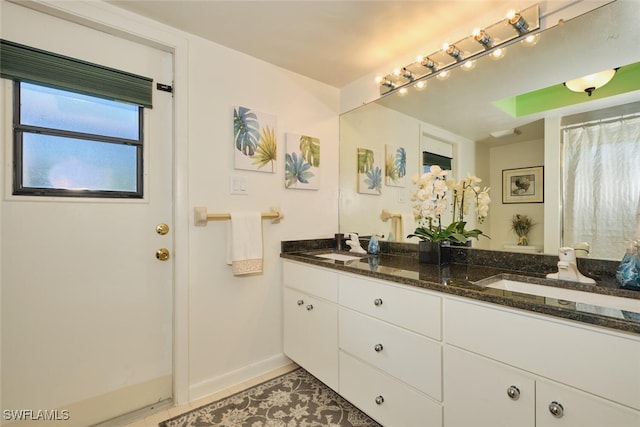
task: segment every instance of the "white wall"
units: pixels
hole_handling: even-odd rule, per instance
[[[179,40],[175,68],[176,82],[175,93],[177,152],[189,155],[177,159],[176,232],[183,231],[175,240],[186,243],[174,252],[177,273],[176,326],[185,333],[178,337],[178,356],[188,354],[186,362],[180,361],[187,369],[177,369],[189,379],[177,378],[178,385],[189,390],[180,400],[192,399],[249,378],[286,362],[282,349],[281,286],[280,240],[328,237],[338,230],[338,126],[339,90],[297,75],[248,56],[101,3],[74,3],[60,2],[51,8],[56,15],[72,16],[86,24],[156,45],[164,45],[166,40]],[[227,212],[243,210],[269,211],[270,206],[280,206],[286,217],[279,225],[263,221],[264,273],[248,277],[234,277],[225,262],[227,230],[227,221],[210,222],[207,227],[195,227],[190,217],[194,206],[207,206],[210,212]],[[278,166],[275,174],[235,170],[233,166],[233,108],[237,104],[277,116]],[[319,137],[321,144],[321,189],[316,191],[290,190],[284,188],[284,133],[289,131]],[[229,195],[229,176],[243,177],[248,183],[248,196]],[[32,29],[26,21],[22,27],[25,40]],[[11,20],[7,13],[8,8],[2,8],[3,19]],[[182,228],[181,221],[189,222]],[[13,349],[1,348],[6,353]]]
[[[190,39],[189,64],[189,198],[192,206],[207,206],[211,212],[227,212],[237,210],[268,210],[270,206],[280,206],[286,217],[279,225],[263,221],[265,262],[264,274],[251,277],[235,278],[226,264],[227,221],[209,222],[207,228],[190,228],[190,382],[193,390],[192,397],[201,395],[244,375],[243,370],[282,355],[280,240],[333,236],[337,232],[338,142],[338,90],[290,73],[250,57],[194,37]],[[231,120],[235,104],[277,115],[279,147],[277,174],[233,170],[233,133]],[[317,191],[284,189],[284,133],[288,131],[319,137],[321,146],[321,189]],[[229,176],[238,176],[247,179],[248,196],[229,195]]]

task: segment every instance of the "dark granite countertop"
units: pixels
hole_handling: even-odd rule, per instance
[[[420,264],[412,248],[417,245],[396,244],[394,249],[376,256],[364,255],[360,260],[346,261],[336,261],[315,256],[332,252],[353,255],[352,253],[335,251],[322,240],[282,242],[281,257],[314,265],[444,293],[571,320],[640,335],[640,313],[594,306],[571,301],[484,287],[482,285],[501,278],[582,291],[622,297],[640,300],[640,292],[619,289],[598,262],[595,267],[585,264],[586,268],[579,268],[584,272],[600,269],[601,275],[591,274],[599,279],[597,286],[557,280],[550,280],[545,278],[547,272],[558,271],[546,266],[554,257],[540,255],[551,259],[534,260],[525,258],[537,256],[528,254],[517,254],[512,262],[498,260],[469,263],[469,259],[476,256],[513,257],[514,254],[498,252],[488,255],[480,253],[489,251],[467,252],[463,249],[453,255],[453,264],[445,266]],[[538,264],[537,271],[530,271],[522,266]],[[509,270],[503,266],[518,267]],[[609,271],[615,263],[607,266]]]

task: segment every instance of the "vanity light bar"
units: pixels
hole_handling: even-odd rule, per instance
[[[385,76],[376,78],[379,85],[380,95],[390,94],[406,86],[413,85],[442,73],[447,73],[455,67],[466,64],[468,69],[473,68],[469,60],[478,58],[499,49],[503,50],[508,45],[526,37],[540,28],[540,20],[539,5],[535,4],[517,12],[510,12],[506,18],[492,25],[473,31],[472,35],[454,43],[446,43],[440,50],[428,55],[418,57],[415,62],[400,68]]]

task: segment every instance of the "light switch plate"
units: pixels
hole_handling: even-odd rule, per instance
[[[230,176],[230,193],[233,195],[248,195],[248,189],[247,182],[246,178],[242,177],[234,176]]]

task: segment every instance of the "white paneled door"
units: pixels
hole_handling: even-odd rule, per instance
[[[61,418],[68,427],[91,425],[172,398],[173,219],[172,214],[173,185],[172,94],[155,90],[155,83],[172,83],[172,54],[3,1],[2,38],[154,78],[153,108],[144,112],[144,198],[135,200],[15,196],[11,194],[12,146],[11,117],[12,84],[2,80],[3,114],[2,118],[3,196],[0,203],[1,275],[1,396],[3,423],[20,418],[28,420],[39,414],[58,417],[57,423],[49,424],[36,421],[36,425],[60,425]],[[165,247],[170,255],[166,261],[157,260],[156,252]],[[166,223],[169,232],[161,235],[155,227]]]

